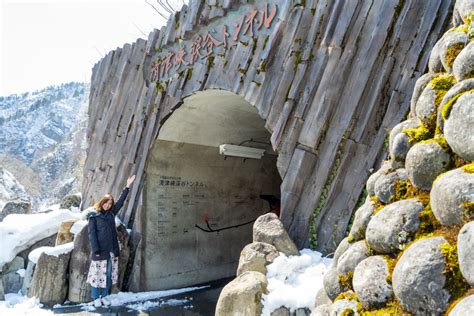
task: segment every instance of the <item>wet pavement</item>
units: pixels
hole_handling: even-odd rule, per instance
[[[159,307],[154,307],[146,311],[139,311],[130,309],[125,306],[121,306],[106,308],[98,308],[93,311],[87,311],[82,309],[83,305],[64,305],[51,309],[55,314],[60,315],[64,314],[69,316],[78,315],[92,315],[96,314],[105,315],[128,315],[173,316],[211,316],[215,314],[215,307],[220,293],[223,287],[232,280],[232,277],[195,286],[201,286],[210,285],[207,288],[169,296],[154,300],[150,300],[147,302],[156,303],[161,303]],[[183,301],[178,305],[173,305],[173,302],[178,302]],[[132,302],[126,305],[141,303],[139,302]]]

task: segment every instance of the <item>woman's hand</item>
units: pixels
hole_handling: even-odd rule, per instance
[[[127,180],[127,184],[126,187],[129,188],[130,188],[131,184],[133,183],[135,179],[135,175],[130,176]]]

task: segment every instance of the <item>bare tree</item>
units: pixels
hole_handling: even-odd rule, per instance
[[[178,11],[185,2],[184,0],[176,1],[178,0],[154,0],[157,2],[152,4],[149,0],[145,0],[146,3],[153,8],[154,11],[161,17],[166,20],[168,20],[169,16],[173,14]]]

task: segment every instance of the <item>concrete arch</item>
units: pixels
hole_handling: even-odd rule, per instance
[[[264,122],[253,107],[242,98],[222,90],[208,90],[188,97],[163,123],[156,139],[151,147],[144,172],[143,208],[137,228],[144,233],[138,251],[141,259],[139,269],[135,274],[141,287],[150,290],[168,289],[188,286],[235,275],[241,249],[252,240],[252,221],[270,210],[269,204],[260,195],[272,195],[279,198],[281,179],[276,168],[276,155],[269,144],[270,134],[264,127]],[[219,145],[224,143],[264,149],[265,153],[261,159],[252,159],[219,155]]]

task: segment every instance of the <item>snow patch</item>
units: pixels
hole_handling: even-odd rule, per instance
[[[36,297],[29,298],[18,294],[7,293],[9,294],[5,294],[5,301],[0,301],[0,315],[5,316],[31,315],[39,316],[50,315],[55,315],[52,311],[40,308],[43,306]]]
[[[62,254],[68,253],[72,251],[74,247],[74,242],[70,242],[68,243],[53,247],[47,247],[49,246],[41,247],[37,248],[30,252],[28,256],[29,260],[36,264],[39,258],[42,253],[46,253],[48,255],[57,257]]]
[[[9,262],[21,251],[31,246],[37,242],[58,232],[59,227],[62,222],[66,220],[75,219],[81,217],[67,210],[56,210],[48,213],[28,214],[9,214],[0,224],[0,239],[2,242],[2,246],[0,249],[0,267]]]
[[[20,269],[15,272],[19,275],[20,275],[20,277],[24,278],[26,270],[24,269]]]
[[[314,309],[315,299],[316,294],[323,286],[323,279],[324,275],[330,268],[332,264],[332,259],[327,258],[323,258],[321,253],[307,249],[302,249],[299,256],[292,256],[288,257],[281,253],[267,268],[268,289],[269,293],[262,296],[263,307],[262,316],[267,316],[280,307],[284,306],[292,312],[299,308],[305,308]]]

